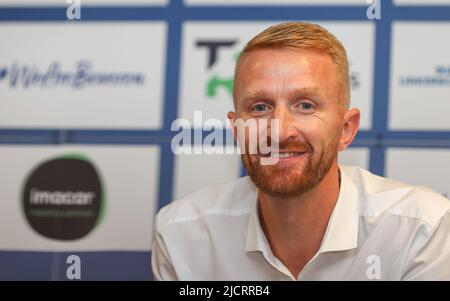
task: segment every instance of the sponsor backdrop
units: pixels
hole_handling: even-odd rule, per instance
[[[193,123],[194,111],[200,111],[203,123],[212,117],[226,123],[226,114],[232,107],[233,68],[237,55],[248,39],[270,25],[289,20],[300,20],[320,23],[336,35],[347,46],[350,62],[352,105],[362,111],[361,130],[351,148],[340,155],[340,163],[362,166],[375,173],[416,184],[429,186],[448,197],[450,189],[450,0],[381,0],[381,19],[369,20],[366,14],[369,4],[364,0],[91,0],[81,0],[80,20],[68,20],[66,1],[46,0],[0,1],[0,280],[66,280],[73,261],[71,255],[78,255],[81,280],[152,280],[150,263],[153,220],[158,209],[173,200],[206,185],[228,181],[243,175],[239,155],[175,154],[171,151],[172,123],[178,117],[192,123],[193,131],[204,126],[202,122]],[[202,140],[191,139],[192,146],[202,146]]]

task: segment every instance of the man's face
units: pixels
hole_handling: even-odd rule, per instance
[[[327,54],[317,51],[297,49],[260,49],[252,51],[242,58],[236,75],[235,86],[236,115],[232,113],[234,119],[239,118],[245,120],[252,118],[259,119],[279,119],[279,159],[274,165],[260,165],[262,154],[242,154],[242,160],[248,174],[261,191],[273,196],[284,198],[297,196],[309,190],[318,184],[337,161],[337,156],[343,125],[344,110],[340,104],[340,88],[335,64]]]

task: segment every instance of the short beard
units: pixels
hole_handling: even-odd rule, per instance
[[[259,155],[253,155],[245,154],[241,155],[243,163],[248,175],[261,192],[265,193],[275,198],[285,199],[297,197],[309,191],[318,185],[329,171],[334,161],[337,157],[337,149],[338,137],[332,137],[325,149],[317,160],[313,160],[314,151],[310,144],[298,143],[293,143],[283,146],[280,143],[280,150],[286,149],[290,146],[299,145],[308,150],[303,166],[300,166],[294,170],[294,168],[278,168],[277,165],[267,165],[261,166]]]

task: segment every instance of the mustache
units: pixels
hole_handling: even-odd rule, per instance
[[[303,152],[310,152],[314,149],[312,147],[309,143],[298,141],[285,141],[287,142],[280,143],[278,149],[279,147],[279,151],[294,151]]]
[[[272,143],[268,137],[267,146],[270,150],[269,154],[273,152],[273,153],[284,152],[313,152],[313,148],[312,145],[306,142],[299,141],[293,140],[284,141],[278,144],[278,147],[272,147]],[[262,153],[260,148],[258,145],[257,150],[257,154],[255,155],[268,155],[266,149],[265,153]]]

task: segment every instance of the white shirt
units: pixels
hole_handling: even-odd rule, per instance
[[[296,279],[283,263],[274,256],[260,225],[257,208],[257,189],[247,176],[226,184],[206,188],[174,202],[161,209],[156,218],[152,260],[154,278],[158,280],[385,280],[450,280],[450,201],[439,194],[427,188],[413,186],[383,178],[357,167],[340,166],[341,174],[341,187],[338,199],[328,224],[327,229],[318,252],[304,267]]]

